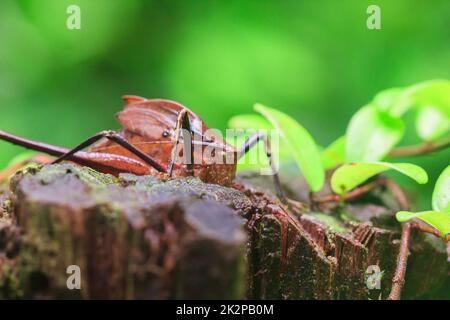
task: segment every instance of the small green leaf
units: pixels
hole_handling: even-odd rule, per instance
[[[402,114],[402,110],[408,108],[411,103],[409,97],[405,93],[405,88],[392,88],[380,92],[376,95],[373,100],[373,105],[377,106],[377,109],[381,111],[389,114],[390,116],[397,117]]]
[[[236,137],[226,141],[237,148],[241,147],[249,137],[249,132],[245,132],[252,129],[255,133],[259,130],[270,130],[274,127],[263,117],[256,114],[242,114],[230,118],[228,122],[228,127],[233,129],[242,130],[242,134],[238,131],[236,131]],[[269,165],[268,159],[267,159],[262,142],[261,142],[249,150],[242,158],[238,160],[237,167],[237,171],[256,170]]]
[[[450,118],[450,80],[431,80],[429,81],[423,82],[412,86],[408,88],[406,93],[410,98],[415,105],[420,106],[431,106],[437,109],[442,113],[448,118]]]
[[[450,164],[441,174],[438,179],[435,186],[432,198],[432,206],[433,210],[440,211],[450,212]]]
[[[262,129],[269,130],[274,129],[270,122],[263,117],[259,115],[255,114],[244,114],[240,115],[234,116],[228,120],[228,127],[235,129],[253,129],[257,130]]]
[[[331,185],[334,192],[338,194],[344,194],[375,175],[391,169],[395,170],[413,179],[420,184],[424,184],[428,182],[428,177],[426,172],[419,166],[407,163],[399,163],[375,162],[361,162],[355,163],[345,164],[337,169],[334,173],[331,179]]]
[[[227,142],[233,145],[237,148],[240,148],[249,137],[252,132],[264,130],[271,138],[273,136],[278,137],[277,133],[272,131],[274,128],[268,120],[262,116],[257,114],[243,114],[232,117],[228,122],[228,127],[232,129],[236,129],[236,136],[231,139],[227,134]],[[269,166],[269,164],[264,147],[263,142],[259,142],[256,146],[250,149],[237,163],[237,171],[257,170]],[[285,162],[292,159],[291,154],[283,144],[281,141],[280,144],[276,150],[272,150],[272,152],[276,162]]]
[[[436,79],[438,80],[431,80],[412,85],[404,88],[393,88],[382,91],[375,96],[372,103],[377,106],[380,111],[388,113],[391,117],[399,118],[410,109],[413,107],[418,107],[431,106],[437,109],[447,117],[450,118],[450,81],[448,80]]]
[[[265,152],[263,143],[260,142],[252,148],[242,157],[238,160],[237,165],[237,172],[244,171],[253,170],[257,170],[261,168],[269,166],[268,159]],[[227,136],[226,139],[228,143],[238,148],[244,145],[245,141],[247,140],[248,136],[244,135],[238,135],[232,138]]]
[[[321,153],[322,164],[325,170],[333,168],[345,162],[345,136],[342,136],[329,145],[326,149],[324,149]]]
[[[450,213],[445,212],[433,211],[426,211],[414,213],[406,211],[401,211],[396,214],[397,221],[402,222],[406,222],[412,219],[416,218],[421,220],[430,225],[439,231],[443,237],[450,233]]]
[[[416,123],[416,130],[420,138],[425,141],[433,141],[439,138],[445,134],[450,131],[450,118],[446,117],[442,112],[437,109],[433,107],[429,107],[425,106],[420,108],[417,114]]]
[[[254,108],[266,117],[275,128],[279,130],[281,137],[283,138],[302,172],[310,187],[313,192],[316,192],[322,189],[325,179],[325,174],[321,162],[320,154],[317,146],[314,140],[307,130],[303,128],[300,124],[291,117],[277,110],[258,104],[256,104]]]
[[[377,161],[383,159],[389,152],[400,140],[404,133],[404,125],[402,120],[389,116],[389,114],[381,112],[371,105],[367,105],[359,110],[352,118],[347,129],[346,138],[345,154],[346,162],[361,161]]]

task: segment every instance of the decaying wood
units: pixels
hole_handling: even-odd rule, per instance
[[[339,205],[322,207],[322,213],[307,212],[297,218],[300,228],[285,227],[283,220],[264,215],[255,223],[250,237],[252,244],[251,255],[256,262],[250,272],[255,278],[251,293],[253,298],[294,298],[307,299],[311,298],[342,299],[385,299],[389,295],[395,270],[399,249],[400,227],[393,214],[400,209],[394,195],[381,188],[370,193],[344,207]],[[412,231],[411,254],[402,297],[406,299],[428,297],[443,287],[448,275],[449,264],[445,263],[446,253],[442,240],[430,235],[426,235]],[[267,178],[251,173],[240,178],[241,190],[251,198],[261,198],[252,202],[259,202],[274,192]],[[306,182],[300,178],[292,179],[293,174],[289,171],[281,176],[287,194],[298,201],[306,201],[308,197]],[[298,243],[307,243],[308,247],[288,256],[286,264],[297,264],[294,271],[281,268],[283,264],[283,246],[282,239],[288,239],[286,252],[294,252]],[[369,289],[367,285],[369,275],[365,273],[371,265],[381,272],[381,282],[379,288]],[[280,240],[276,246],[268,247],[263,241],[267,238]],[[280,271],[278,281],[274,280],[275,275],[269,273],[273,268],[273,262]],[[328,185],[318,196],[323,197],[330,192]],[[290,229],[295,229],[296,238],[292,239],[288,237]],[[440,297],[450,298],[448,291]],[[292,278],[294,272],[299,272],[298,276]],[[259,193],[253,188],[258,185]],[[319,281],[314,280],[319,274]],[[258,250],[265,250],[261,254]],[[285,277],[290,280],[284,282]]]
[[[202,184],[198,179],[177,179],[164,183],[152,177],[139,177],[123,174],[118,180],[112,176],[99,174],[91,169],[65,164],[45,167],[41,170],[29,169],[24,173],[16,175],[11,182],[12,200],[14,204],[14,218],[23,233],[20,253],[13,260],[22,267],[19,273],[27,275],[22,281],[23,297],[40,298],[127,298],[150,299],[177,298],[243,298],[245,271],[244,254],[246,239],[243,229],[243,220],[234,211],[245,213],[250,205],[247,199],[234,189]],[[78,265],[81,269],[81,290],[68,290],[66,268],[70,265]]]
[[[125,174],[117,178],[70,164],[28,168],[12,178],[9,191],[0,193],[0,298],[130,298],[147,299],[182,298],[328,299],[385,299],[389,293],[399,247],[400,230],[394,218],[395,202],[383,188],[373,190],[366,198],[355,200],[344,207],[327,204],[318,208],[322,212],[288,212],[272,195],[270,179],[242,176],[234,188],[205,184],[194,178],[183,178],[166,181],[151,177],[141,177]],[[411,251],[402,298],[431,297],[448,278],[446,249],[441,240],[413,231],[411,235]],[[302,180],[289,175],[285,187],[288,195],[295,200],[304,201],[308,198],[308,191]],[[82,277],[81,290],[68,290],[66,268],[70,265],[80,265]],[[380,288],[369,289],[367,285],[369,266],[377,266],[382,273]],[[320,196],[330,194],[326,188]]]

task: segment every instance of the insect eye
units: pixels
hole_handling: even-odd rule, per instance
[[[162,135],[165,139],[166,138],[169,136],[169,132],[165,130],[166,131],[163,131]]]

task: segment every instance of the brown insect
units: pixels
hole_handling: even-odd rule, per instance
[[[264,142],[265,149],[271,165],[278,195],[281,200],[285,199],[272,159],[269,140],[265,134],[257,133],[249,138],[240,149],[236,149],[223,140],[221,136],[208,128],[201,118],[184,106],[176,102],[162,99],[148,99],[136,96],[124,96],[125,106],[123,110],[117,114],[117,118],[123,127],[121,131],[103,131],[91,137],[72,149],[67,149],[22,138],[0,130],[0,139],[18,145],[54,156],[58,158],[52,162],[57,163],[64,160],[69,160],[79,164],[88,166],[101,172],[117,175],[126,172],[138,175],[157,175],[165,178],[176,177],[195,176],[205,182],[228,186],[232,184],[235,177],[237,160],[260,141]]]

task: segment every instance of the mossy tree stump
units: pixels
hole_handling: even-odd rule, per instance
[[[260,299],[372,299],[385,298],[389,292],[398,248],[399,230],[393,218],[393,204],[382,190],[375,191],[367,202],[353,203],[337,208],[324,208],[319,212],[296,215],[285,211],[273,196],[265,178],[259,181],[243,175],[234,188],[205,184],[193,177],[163,181],[153,177],[141,177],[125,174],[117,178],[97,173],[91,169],[67,164],[28,168],[12,177],[9,188],[0,193],[2,208],[0,223],[0,295],[4,298],[101,298],[164,299],[168,298],[211,299],[255,298]],[[447,255],[442,242],[429,236],[415,234],[403,298],[431,297],[447,280]],[[72,264],[81,268],[81,290],[68,290],[66,283],[68,276],[66,270]],[[382,272],[381,289],[368,290],[366,270],[371,265],[377,265]],[[286,188],[291,197],[301,200],[307,190],[301,179],[291,179]]]
[[[150,299],[179,298],[238,298],[243,296],[245,264],[244,253],[246,238],[243,228],[243,221],[230,207],[236,210],[244,210],[250,205],[248,200],[235,190],[205,185],[195,179],[172,180],[164,183],[152,177],[140,177],[125,175],[118,178],[100,174],[90,169],[64,164],[28,170],[15,176],[11,182],[11,199],[13,203],[13,216],[23,233],[20,252],[15,257],[18,281],[25,297],[50,298],[127,298]],[[66,269],[70,264],[81,267],[81,290],[68,290]]]

